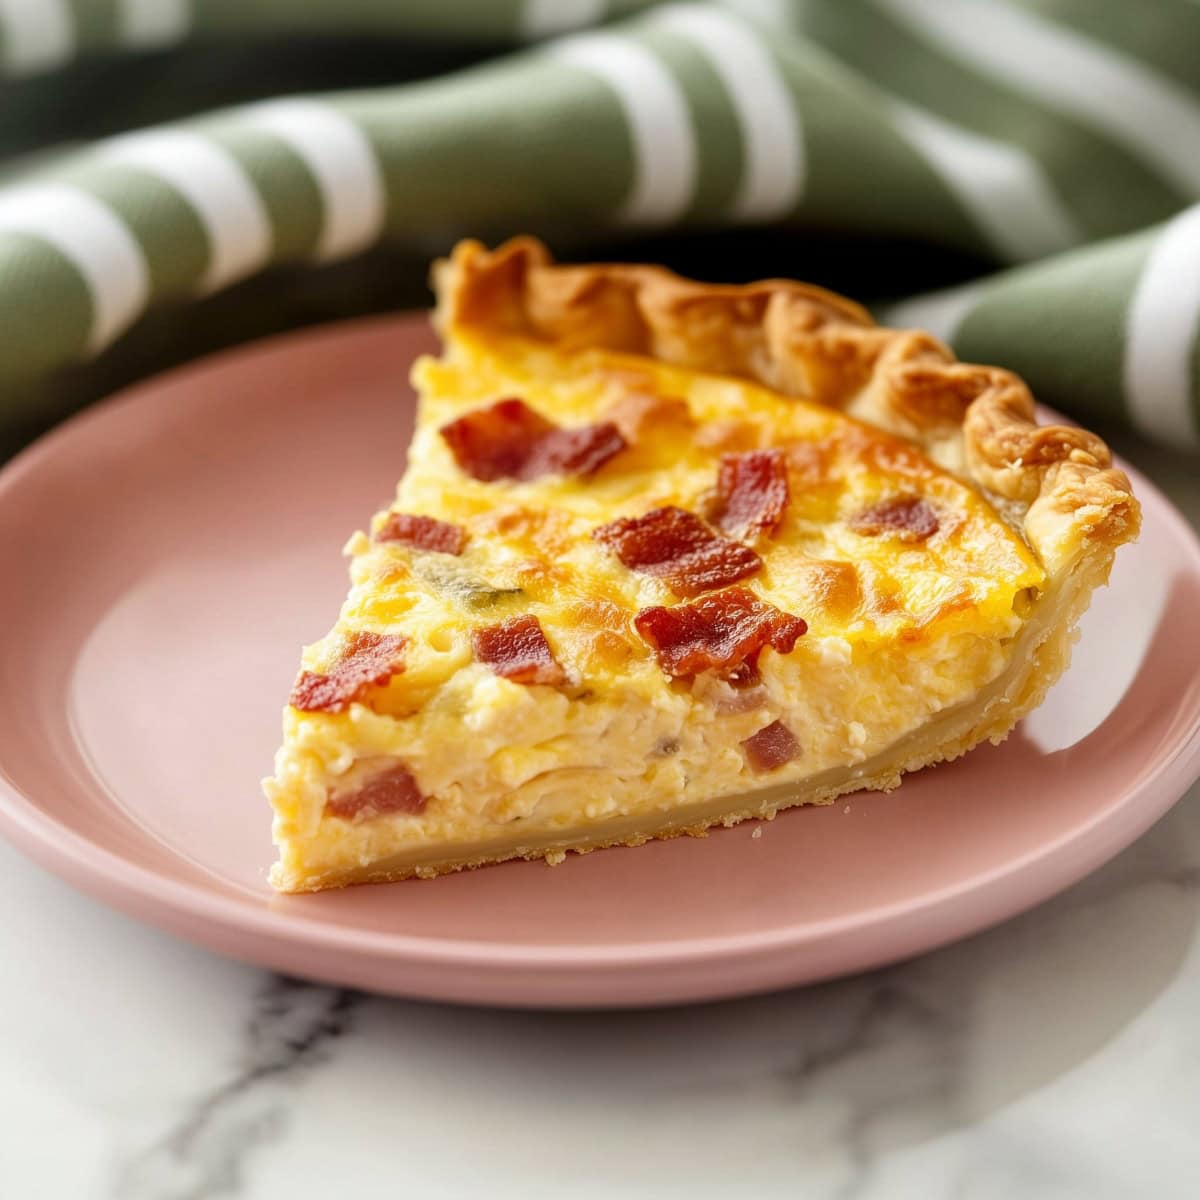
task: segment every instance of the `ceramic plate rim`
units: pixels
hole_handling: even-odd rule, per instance
[[[1167,812],[1200,771],[1200,710],[1133,782],[1119,791],[1082,823],[1029,851],[960,882],[842,916],[790,924],[773,930],[680,938],[638,944],[542,945],[394,933],[330,925],[297,912],[281,915],[144,867],[94,842],[26,797],[0,768],[0,832],[29,857],[67,882],[150,924],[178,930],[165,913],[162,920],[138,905],[148,898],[204,927],[260,937],[272,944],[311,947],[433,966],[594,969],[651,961],[677,967],[757,955],[770,950],[792,949],[913,918],[947,907],[962,897],[991,891],[1057,861],[1068,845],[1084,851],[1077,860],[1041,873],[1018,900],[995,906],[991,920],[970,922],[969,932],[992,926],[1070,886],[1131,843]],[[246,343],[156,374],[87,407],[46,432],[0,468],[0,507],[20,488],[26,476],[53,462],[61,447],[120,409],[154,401],[153,392],[179,374],[223,365],[243,355],[281,349],[314,338],[335,338],[371,326],[424,321],[426,314],[394,313],[321,325]],[[1133,466],[1116,461],[1132,477],[1136,494],[1187,548],[1190,568],[1200,574],[1200,538],[1162,490]],[[1149,796],[1131,821],[1130,806]]]

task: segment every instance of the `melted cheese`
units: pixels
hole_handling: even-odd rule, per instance
[[[1044,581],[1038,561],[981,496],[902,442],[836,412],[741,382],[599,350],[572,354],[520,339],[473,339],[455,341],[443,360],[422,359],[413,375],[423,397],[409,464],[392,509],[459,523],[471,534],[461,557],[373,542],[365,531],[349,540],[352,586],[336,627],[303,654],[306,669],[326,670],[349,631],[400,633],[409,639],[404,672],[343,713],[285,711],[285,743],[266,788],[275,806],[283,886],[307,886],[410,851],[428,861],[439,845],[476,842],[521,822],[534,840],[792,780],[863,762],[997,678],[1009,663],[1028,599]],[[782,446],[789,456],[791,499],[776,533],[754,542],[764,568],[741,583],[760,598],[808,621],[809,631],[786,656],[767,648],[760,657],[761,687],[741,694],[717,678],[668,679],[631,623],[638,609],[678,602],[664,582],[629,570],[590,534],[600,524],[667,504],[705,513],[722,452]],[[462,472],[438,431],[444,423],[505,396],[516,396],[563,427],[617,419],[631,444],[587,479],[553,475],[530,482],[482,482]],[[566,687],[524,686],[498,677],[472,657],[471,629],[523,613],[535,614],[568,678]],[[395,758],[406,763],[429,801],[424,813],[349,821],[324,814],[329,792]],[[924,543],[856,533],[847,522],[870,505],[898,494],[924,496],[939,511],[940,530]],[[785,721],[803,747],[799,759],[756,777],[739,743],[777,718]]]

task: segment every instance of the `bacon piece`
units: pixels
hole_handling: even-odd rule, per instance
[[[757,571],[761,565],[760,557],[749,547],[719,536],[694,513],[668,505],[638,517],[622,518],[594,529],[591,536],[612,549],[623,564],[631,570],[663,579],[679,596],[689,597],[728,585]]]
[[[395,542],[426,550],[436,551],[456,556],[461,555],[467,540],[467,531],[460,526],[426,516],[391,512],[374,536],[376,542]]]
[[[892,535],[904,541],[915,542],[924,541],[937,532],[939,525],[938,513],[924,498],[913,496],[896,496],[872,505],[849,519],[848,525],[853,531],[866,536]]]
[[[531,614],[507,619],[499,624],[473,630],[472,639],[476,658],[491,668],[495,674],[516,683],[556,685],[565,681],[565,673],[554,657],[537,618]]]
[[[776,720],[740,743],[752,769],[761,772],[773,770],[800,756],[802,748],[790,729],[780,721]]]
[[[641,610],[634,619],[636,629],[655,651],[658,663],[667,674],[678,677],[690,676],[709,669],[729,670],[748,662],[755,663],[761,650],[768,644],[780,653],[789,653],[808,627],[804,621],[756,598],[746,588],[734,587],[701,598],[690,604]]]
[[[489,482],[504,478],[528,481],[550,474],[589,475],[627,445],[616,425],[611,421],[569,429],[560,428],[517,398],[507,398],[471,412],[443,426],[440,431],[461,468],[476,479]]]
[[[716,525],[729,535],[746,536],[761,532],[770,535],[777,527],[789,502],[789,491],[786,456],[782,450],[770,449],[723,455],[720,461],[717,486],[717,505],[714,515]]]
[[[426,798],[420,791],[415,778],[405,765],[398,764],[370,778],[359,788],[344,793],[334,792],[327,798],[325,810],[328,815],[347,820],[360,816],[368,818],[399,812],[418,814],[425,809]]]
[[[327,673],[300,671],[288,702],[301,711],[343,712],[372,686],[385,684],[395,675],[403,673],[405,666],[402,654],[409,640],[401,635],[382,635],[370,632],[356,632],[348,638],[340,656]]]

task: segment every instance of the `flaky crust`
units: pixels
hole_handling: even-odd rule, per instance
[[[459,837],[397,843],[394,854],[338,854],[339,837],[326,813],[326,783],[300,769],[299,739],[290,732],[268,792],[276,806],[281,859],[270,878],[281,891],[305,891],[351,883],[429,876],[515,857],[558,859],[566,852],[689,834],[797,805],[827,803],[848,791],[896,787],[903,773],[959,756],[985,739],[1000,741],[1041,699],[1069,662],[1075,627],[1094,589],[1106,581],[1116,548],[1137,534],[1139,506],[1101,439],[1073,426],[1037,423],[1033,398],[1021,379],[1003,369],[959,363],[945,347],[926,333],[879,328],[861,307],[821,289],[781,280],[731,287],[690,282],[657,267],[624,265],[556,266],[541,243],[523,237],[492,251],[466,241],[435,269],[441,323],[451,359],[467,342],[503,356],[505,338],[531,338],[563,350],[625,352],[696,370],[750,379],[781,393],[843,410],[850,417],[911,440],[937,463],[982,491],[1042,560],[1046,578],[1019,598],[1020,626],[1005,643],[1006,665],[988,684],[956,704],[932,708],[924,721],[868,759],[844,763],[788,783],[736,795],[708,796],[660,810],[635,810],[601,822],[582,815],[572,828],[555,814],[527,816],[520,824],[482,819]]]
[[[948,348],[927,333],[879,327],[860,305],[819,288],[782,279],[730,286],[692,282],[658,266],[621,264],[558,265],[539,241],[521,236],[491,251],[476,241],[464,241],[433,269],[441,329],[516,334],[550,341],[566,349],[600,348],[645,355],[679,366],[752,379],[782,393],[825,404],[921,445],[934,459],[983,489],[1022,530],[1052,579],[1088,560],[1094,567],[1136,536],[1141,513],[1125,473],[1112,467],[1110,450],[1098,436],[1074,426],[1037,423],[1034,400],[1023,380],[1007,370],[958,362]]]

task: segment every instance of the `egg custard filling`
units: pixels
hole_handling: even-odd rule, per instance
[[[568,852],[690,833],[867,788],[894,788],[903,772],[958,755],[984,739],[1001,740],[1066,667],[1075,623],[1138,523],[1138,506],[1100,439],[1077,428],[1036,425],[1029,391],[1009,372],[960,364],[929,335],[877,328],[858,306],[815,288],[781,281],[736,287],[693,284],[652,266],[555,266],[539,243],[521,238],[492,252],[466,242],[436,272],[444,356],[417,362],[418,423],[394,504],[349,540],[352,586],[332,632],[305,650],[268,792],[279,854],[271,882],[285,892],[422,876],[518,857],[559,860]]]

